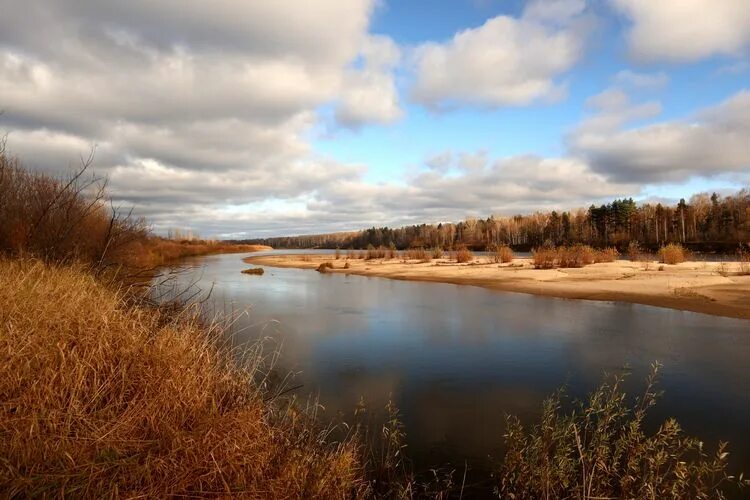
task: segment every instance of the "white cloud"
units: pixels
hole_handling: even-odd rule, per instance
[[[705,109],[684,120],[667,121],[638,128],[627,129],[612,127],[584,127],[571,137],[571,147],[575,153],[587,159],[592,169],[616,181],[645,183],[684,180],[692,176],[708,176],[748,170],[750,165],[750,91],[741,91],[717,106]],[[621,121],[614,124],[618,127],[625,123]],[[633,111],[623,108],[628,114]]]
[[[0,109],[5,111],[0,120],[0,131],[10,132],[9,148],[32,167],[58,174],[76,166],[93,145],[97,145],[94,167],[99,174],[109,175],[112,195],[120,203],[131,204],[161,227],[162,221],[183,221],[180,226],[190,226],[192,214],[218,211],[270,199],[297,203],[310,198],[322,183],[361,175],[362,166],[342,165],[314,154],[307,136],[317,123],[316,110],[322,105],[340,102],[339,119],[351,126],[396,120],[401,114],[393,74],[401,52],[389,38],[367,34],[375,0],[319,0],[312,6],[289,0],[247,2],[236,0],[182,2],[178,0],[117,2],[29,0],[21,4],[4,2],[0,13]]]
[[[654,90],[663,88],[669,83],[669,77],[665,72],[647,73],[641,73],[628,70],[622,70],[615,75],[614,80],[617,85],[625,86],[640,89],[650,89]]]
[[[631,53],[637,59],[645,61],[668,61],[681,62],[694,61],[715,55],[739,55],[750,45],[750,3],[746,0],[612,0],[613,5],[633,23],[627,37]]]
[[[442,107],[462,103],[493,107],[509,105],[525,105],[537,100],[554,99],[561,93],[561,83],[555,80],[572,67],[582,55],[584,42],[590,19],[584,15],[585,2],[576,0],[549,0],[530,3],[520,18],[505,16],[494,17],[479,27],[462,31],[445,43],[425,43],[415,49],[416,80],[412,93],[415,100],[431,107]]]
[[[345,73],[343,88],[335,114],[338,122],[345,126],[356,128],[365,123],[375,122],[385,124],[398,120],[403,114],[398,102],[398,94],[394,78],[394,71],[401,58],[401,53],[398,47],[390,38],[383,36],[370,36],[365,40],[361,53],[361,69],[350,69]]]

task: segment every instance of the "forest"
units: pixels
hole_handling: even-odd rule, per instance
[[[610,203],[572,211],[536,212],[530,215],[492,216],[485,219],[469,218],[457,223],[422,224],[397,228],[375,227],[356,232],[280,237],[247,240],[242,242],[267,245],[277,248],[360,248],[385,246],[400,249],[424,247],[450,249],[464,246],[476,250],[482,250],[496,244],[507,244],[518,250],[528,250],[545,245],[567,245],[579,243],[600,247],[626,248],[631,241],[637,241],[643,248],[656,249],[668,243],[680,243],[693,250],[712,251],[735,250],[739,244],[750,242],[750,190],[743,189],[734,194],[725,196],[705,193],[697,194],[672,206],[648,203],[638,205],[632,198],[615,200]]]

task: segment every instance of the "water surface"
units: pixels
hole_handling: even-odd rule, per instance
[[[541,400],[565,383],[572,395],[581,397],[596,386],[604,372],[616,372],[627,364],[633,372],[627,387],[639,389],[652,361],[663,362],[661,387],[666,393],[653,412],[654,421],[674,415],[688,432],[699,435],[712,450],[720,439],[729,440],[733,468],[750,472],[750,322],[641,305],[561,299],[495,291],[470,286],[415,282],[267,267],[263,276],[242,275],[241,254],[204,257],[188,261],[194,267],[179,277],[181,284],[194,283],[205,292],[211,290],[211,303],[230,311],[250,310],[238,323],[237,343],[267,336],[282,346],[281,370],[294,370],[298,396],[318,395],[327,417],[349,416],[362,397],[371,408],[382,408],[390,396],[401,410],[408,437],[408,452],[419,468],[449,462],[463,469],[464,460],[474,471],[489,467],[489,458],[501,457],[504,414],[512,412],[528,422],[539,416]]]

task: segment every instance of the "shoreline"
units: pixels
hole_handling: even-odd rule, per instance
[[[331,255],[294,254],[280,255],[250,256],[242,259],[245,263],[274,267],[316,270],[322,262],[331,262],[333,266],[328,272],[414,281],[447,283],[482,287],[494,290],[569,299],[623,302],[660,307],[739,319],[750,319],[750,276],[738,275],[739,263],[689,262],[673,265],[618,260],[614,262],[594,264],[581,268],[549,269],[534,269],[530,258],[515,258],[511,264],[496,264],[485,257],[476,257],[472,263],[458,264],[447,259],[437,259],[430,262],[406,261],[399,259],[348,259],[343,255],[337,260]],[[350,268],[343,268],[347,262]]]

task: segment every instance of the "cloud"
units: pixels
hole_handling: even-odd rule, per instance
[[[614,80],[617,85],[641,89],[653,90],[665,87],[669,81],[668,75],[664,71],[653,73],[640,73],[629,70],[623,70],[614,75]]]
[[[192,225],[196,213],[213,213],[268,200],[294,205],[309,199],[323,183],[362,175],[363,166],[341,164],[314,153],[308,136],[317,123],[316,109],[328,103],[338,107],[338,119],[349,126],[390,122],[401,116],[393,74],[401,58],[399,48],[388,38],[367,33],[375,0],[320,0],[312,8],[290,0],[251,2],[233,0],[182,2],[177,0],[116,2],[29,0],[23,4],[5,5],[0,16],[0,110],[0,131],[10,132],[8,147],[33,168],[59,175],[79,165],[79,157],[96,145],[95,170],[109,176],[112,195],[118,203],[135,205],[137,213],[149,216],[159,230],[178,220],[183,227]]]
[[[585,133],[601,133],[614,131],[627,124],[656,117],[662,112],[662,105],[656,101],[652,101],[636,104],[632,103],[629,95],[623,90],[616,88],[610,88],[587,99],[584,106],[594,113],[585,119],[575,128],[575,134],[579,136]]]
[[[746,171],[750,165],[750,92],[744,89],[720,104],[703,110],[686,119],[668,121],[630,129],[618,128],[625,122],[621,121],[614,123],[615,127],[585,127],[574,133],[570,140],[573,153],[587,160],[593,170],[619,182],[653,183],[684,180],[694,176],[707,176]],[[622,108],[627,113],[633,113],[632,109]]]
[[[480,27],[459,32],[450,40],[444,43],[426,43],[417,47],[414,52],[415,80],[412,95],[416,101],[433,108],[448,107],[460,103],[492,107],[525,105],[539,100],[559,98],[562,84],[556,79],[574,66],[583,53],[584,40],[591,19],[584,15],[585,3],[579,0],[548,0],[531,2],[520,18],[498,16],[488,20]]]
[[[746,0],[612,0],[613,6],[631,21],[632,25],[627,35],[628,44],[633,57],[642,61],[690,62],[716,55],[735,56],[743,53],[750,45],[750,3]]]
[[[345,127],[356,128],[366,123],[375,123],[387,124],[398,120],[403,114],[398,102],[398,94],[393,73],[401,58],[401,52],[397,45],[389,38],[384,36],[369,36],[365,41],[361,51],[362,65],[361,69],[350,69],[345,73],[343,88],[335,114],[336,120]]]

